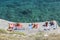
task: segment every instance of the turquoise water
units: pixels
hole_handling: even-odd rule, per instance
[[[58,20],[56,21],[60,22],[60,0],[0,0],[0,19],[4,19],[9,21],[20,22],[40,22],[52,20]]]

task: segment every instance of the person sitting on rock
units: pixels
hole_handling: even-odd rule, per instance
[[[50,23],[50,26],[54,25],[54,22],[52,20]]]
[[[22,28],[22,24],[18,23],[17,22],[16,27],[17,29],[21,29]]]
[[[33,28],[38,28],[38,24],[33,24]]]
[[[9,26],[8,30],[11,31],[13,30],[13,27],[15,27],[15,24],[10,23]]]
[[[48,27],[48,22],[45,22],[46,23],[42,26],[47,27]]]

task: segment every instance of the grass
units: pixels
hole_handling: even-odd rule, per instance
[[[8,34],[14,34],[25,35],[23,36],[27,35],[23,32],[11,32]]]
[[[2,29],[0,29],[0,33],[7,34],[16,34],[23,35],[27,35],[23,32],[11,31],[12,32]]]
[[[43,32],[36,33],[35,35],[29,35],[29,36],[22,32],[13,32],[7,33],[6,30],[4,30],[0,29],[0,40],[60,40],[60,34],[55,35],[57,34],[49,34],[49,36],[47,37],[44,36],[45,33]],[[15,36],[13,35],[16,34]],[[21,36],[22,35],[24,36]]]
[[[3,29],[0,29],[0,33],[7,33],[7,31]]]

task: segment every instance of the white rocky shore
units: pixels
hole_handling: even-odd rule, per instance
[[[44,30],[44,27],[42,25],[46,22],[38,22],[34,24],[38,24],[39,27],[36,29],[29,30],[28,25],[32,23],[20,23],[24,25],[22,26],[27,30],[21,31],[24,32],[29,33],[33,33],[33,34]],[[7,30],[9,26],[9,23],[15,23],[17,22],[12,22],[1,19],[0,20],[0,29],[2,29]],[[55,25],[53,25],[58,27],[54,30],[53,29],[48,26],[48,28],[50,28],[50,30],[49,31],[45,31],[50,33],[52,32],[53,33],[52,31],[56,32],[55,31],[58,33],[60,32],[60,30],[59,32],[60,28],[57,23],[58,22],[54,21],[55,23]],[[48,20],[48,22],[49,22],[49,21]],[[49,25],[49,24],[48,23],[48,25]]]
[[[16,22],[11,22],[4,20],[0,19],[0,29],[4,29],[2,30],[0,30],[0,40],[60,40],[60,27],[58,25],[57,29],[49,31],[42,31],[38,30],[40,32],[36,32],[38,31],[36,30],[32,31],[34,30],[29,30],[31,31],[27,33],[29,34],[27,34],[20,32],[11,31],[13,32],[5,31],[3,31],[7,29],[9,25],[7,24],[10,23],[14,23]],[[26,32],[26,31],[25,30],[25,32]],[[33,33],[30,33],[31,32]]]

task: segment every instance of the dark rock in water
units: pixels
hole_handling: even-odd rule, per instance
[[[27,9],[28,10],[23,10],[22,13],[23,15],[27,15],[27,17],[29,13],[30,14],[33,12],[31,10]]]

